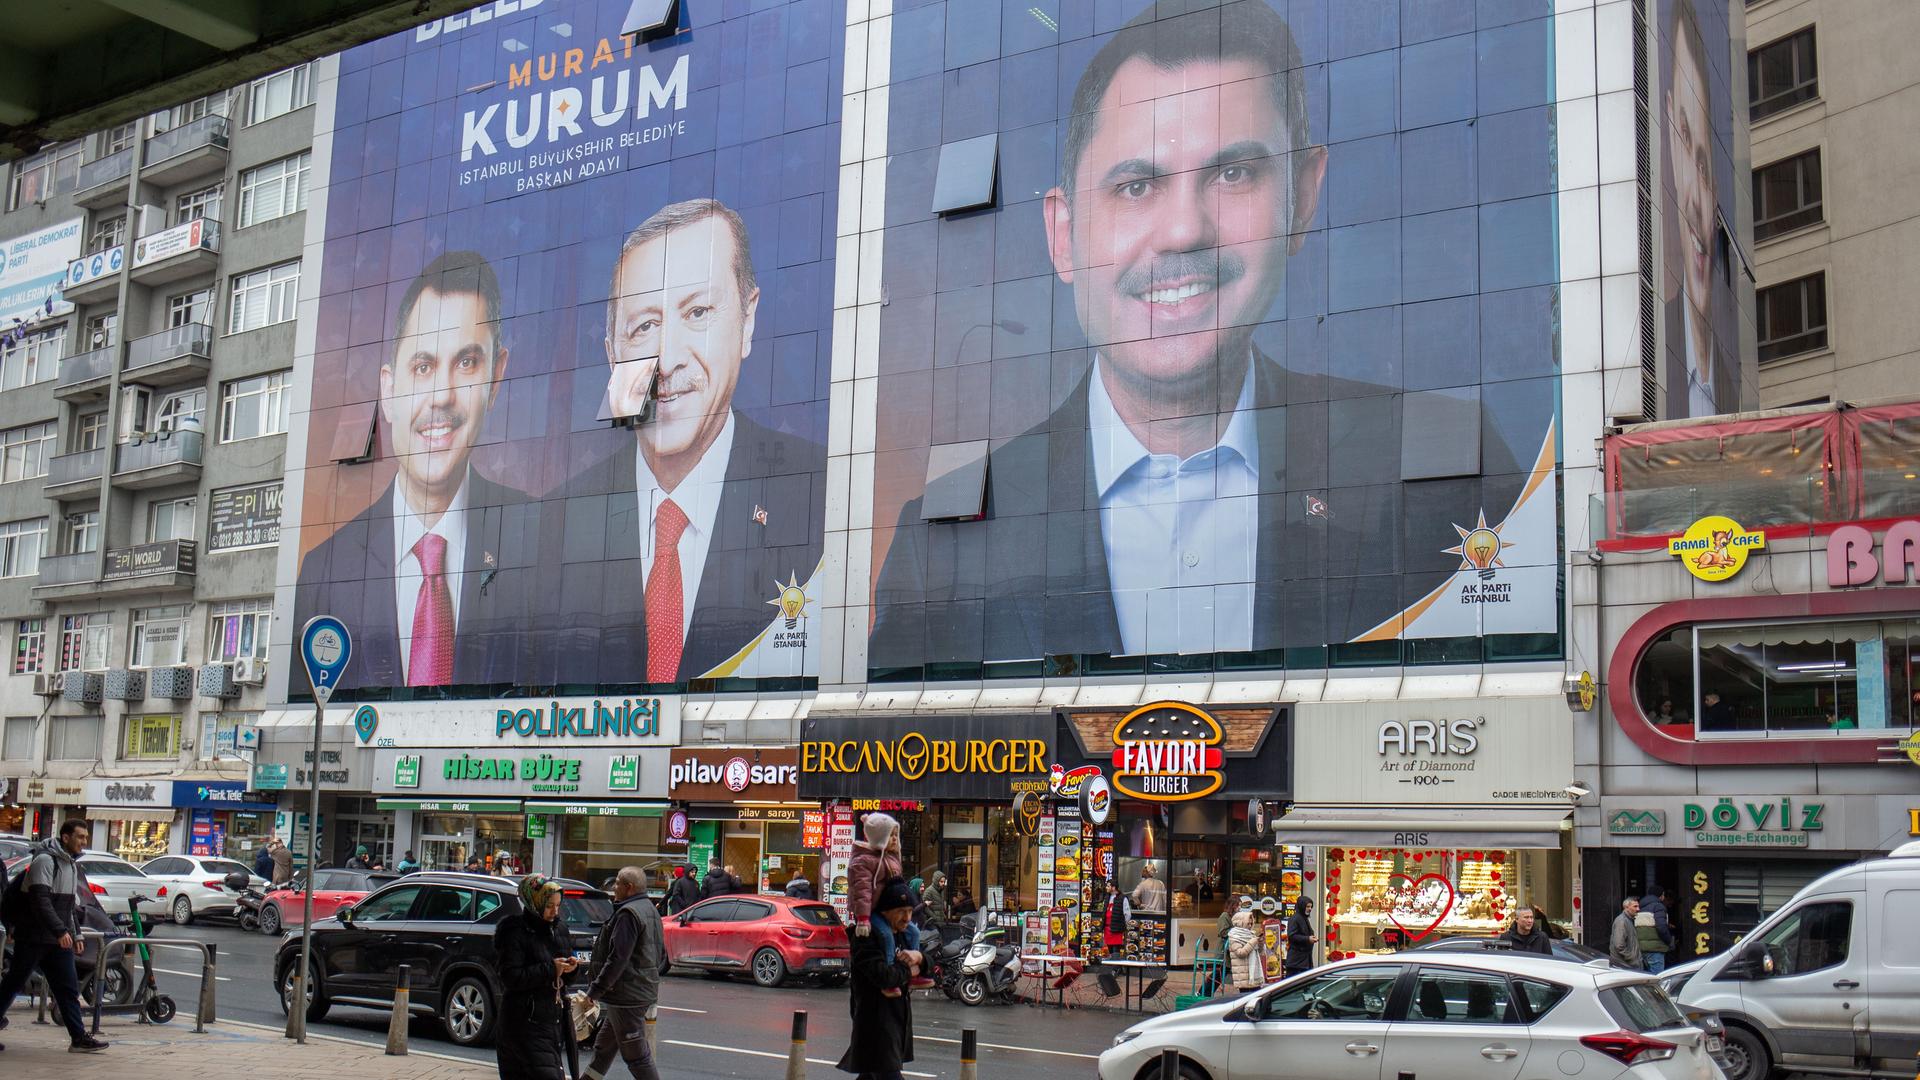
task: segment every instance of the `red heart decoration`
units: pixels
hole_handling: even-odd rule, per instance
[[[1315,881],[1317,877],[1317,873],[1311,869],[1304,872],[1304,878],[1307,882],[1311,882]]]
[[[1431,934],[1448,916],[1457,900],[1457,893],[1452,884],[1443,874],[1427,873],[1416,878],[1403,873],[1395,873],[1389,877],[1389,885],[1398,879],[1408,882],[1410,891],[1416,894],[1420,893],[1424,884],[1430,881],[1438,882],[1444,887],[1447,897],[1446,905],[1433,919],[1431,923],[1416,932],[1400,922],[1390,910],[1388,919],[1413,941],[1421,941]]]
[[[1500,890],[1496,888],[1488,890],[1488,897],[1493,900],[1498,900],[1502,894]]]
[[[1501,874],[1496,872],[1491,875],[1491,881],[1496,884],[1502,883],[1503,879]]]
[[[1581,906],[1581,899],[1578,897],[1574,897],[1572,906],[1575,910],[1579,910]]]
[[[1344,952],[1332,951],[1328,954],[1330,961],[1338,961],[1346,958]]]
[[[1417,852],[1412,855],[1412,860],[1417,863],[1424,861],[1424,853]]]
[[[1497,864],[1503,864],[1506,859],[1505,853],[1497,851],[1491,853],[1491,861]]]
[[[1343,860],[1344,854],[1343,850],[1339,848],[1330,848],[1327,853],[1329,859],[1334,862],[1339,862]]]

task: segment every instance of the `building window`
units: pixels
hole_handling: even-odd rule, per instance
[[[17,620],[16,625],[15,646],[12,671],[15,675],[43,672],[46,644],[46,620],[42,618]]]
[[[268,163],[241,173],[238,226],[242,228],[264,221],[292,214],[306,208],[311,156],[309,151],[294,156]]]
[[[302,64],[295,67],[255,80],[252,84],[249,99],[248,124],[257,124],[311,104],[312,100],[311,64]]]
[[[218,184],[211,187],[181,195],[176,200],[175,224],[180,225],[199,218],[220,220],[224,190],[224,184]]]
[[[117,312],[109,311],[88,317],[85,324],[85,337],[88,351],[109,348],[117,342]]]
[[[35,728],[39,718],[33,716],[7,717],[5,724],[4,745],[0,749],[7,761],[24,763],[31,762],[36,755],[34,743]]]
[[[0,432],[0,483],[47,476],[49,461],[54,454],[55,424],[49,421]]]
[[[1651,643],[1635,665],[1635,693],[1650,722],[1675,737],[1781,738],[1828,734],[1847,736],[1906,731],[1920,724],[1920,668],[1920,619],[1866,620],[1851,621],[1680,626]]]
[[[81,143],[77,141],[66,145],[50,148],[31,158],[18,162],[13,169],[7,209],[11,212],[24,204],[44,202],[51,198],[74,190],[82,151]]]
[[[224,443],[284,433],[287,429],[286,371],[222,384],[222,391],[219,441]]]
[[[139,126],[138,120],[103,131],[99,137],[99,157],[106,157],[132,147],[138,138]]]
[[[83,554],[98,550],[99,532],[99,513],[96,509],[67,515],[64,554]]]
[[[96,219],[90,231],[85,253],[90,255],[109,251],[124,244],[126,236],[127,217],[124,213],[116,216]]]
[[[268,636],[272,617],[272,599],[262,599],[227,602],[215,605],[211,618],[207,648],[208,662],[231,661],[246,657],[264,660],[267,655]]]
[[[168,329],[197,324],[211,324],[211,288],[205,288],[168,297]]]
[[[1810,27],[1749,51],[1750,120],[1756,121],[1818,97],[1817,67],[1814,28]]]
[[[45,518],[0,524],[0,577],[36,576],[40,557],[45,545],[47,522]]]
[[[1824,219],[1822,200],[1821,167],[1821,151],[1816,148],[1799,155],[1756,169],[1753,174],[1754,228],[1756,242],[1820,222]]]
[[[152,127],[155,134],[181,127],[210,115],[228,116],[228,106],[232,91],[224,90],[154,113],[152,117]]]
[[[186,497],[154,502],[149,507],[148,541],[156,543],[179,539],[191,539],[195,534],[196,510],[196,497]]]
[[[173,666],[185,663],[188,605],[168,605],[132,610],[130,658],[129,666],[139,668]]]
[[[49,718],[49,740],[48,759],[55,760],[97,761],[100,757],[102,717],[97,716],[54,716]]]
[[[58,670],[62,672],[76,670],[103,670],[109,666],[111,638],[111,618],[104,614],[94,613],[63,616],[61,622],[61,650]]]
[[[59,361],[64,354],[67,326],[63,323],[19,338],[0,353],[0,391],[11,390],[49,380],[57,377]]]
[[[197,430],[203,421],[206,392],[205,387],[196,387],[188,390],[177,391],[162,397],[155,412],[156,420],[154,431],[180,430],[190,419]]]
[[[180,718],[176,715],[129,715],[125,721],[125,742],[122,757],[127,760],[169,760],[178,756],[179,748]]]
[[[1759,361],[1764,362],[1827,348],[1828,342],[1824,272],[1761,289],[1758,293]]]
[[[228,333],[238,333],[291,320],[295,317],[299,290],[300,264],[297,260],[235,276],[232,280],[232,295]]]
[[[262,714],[257,712],[237,713],[201,714],[201,735],[199,743],[199,757],[203,760],[240,757],[237,742],[238,731],[243,727],[257,726],[260,722]]]
[[[73,443],[69,452],[81,453],[99,449],[104,445],[104,436],[106,425],[106,414],[103,410],[79,415],[76,420]]]

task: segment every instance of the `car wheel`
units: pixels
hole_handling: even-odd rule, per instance
[[[272,904],[261,907],[259,917],[259,924],[261,932],[270,936],[278,936],[282,928],[282,917],[278,906]]]
[[[324,1018],[330,1008],[330,1004],[318,980],[309,978],[307,988],[306,1020],[316,1022]],[[283,1013],[289,1013],[295,998],[296,964],[289,963],[281,974],[279,982],[279,997]]]
[[[1179,1063],[1179,1080],[1208,1080],[1207,1074],[1199,1066],[1183,1057]],[[1159,1059],[1155,1058],[1137,1074],[1136,1080],[1161,1080],[1162,1074]]]
[[[771,947],[763,947],[754,953],[751,962],[751,969],[754,980],[760,986],[770,988],[778,987],[785,981],[787,974],[786,966],[779,952]]]
[[[1724,1036],[1724,1052],[1729,1064],[1727,1075],[1728,1080],[1768,1080],[1772,1074],[1772,1062],[1765,1041],[1749,1029],[1733,1025],[1727,1025]]]
[[[189,925],[193,922],[194,914],[190,897],[184,894],[177,897],[172,906],[172,919],[175,924],[183,926]]]
[[[458,1045],[465,1047],[480,1045],[491,1038],[495,1019],[492,994],[485,982],[475,976],[464,976],[450,985],[443,1007],[442,1023],[449,1039]]]

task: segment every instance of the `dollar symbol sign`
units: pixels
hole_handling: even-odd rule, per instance
[[[1692,883],[1696,894],[1700,894],[1704,895],[1708,890],[1708,880],[1707,876],[1703,870],[1697,870],[1692,879]]]

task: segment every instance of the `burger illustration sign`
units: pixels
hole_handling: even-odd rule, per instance
[[[1056,706],[1055,756],[1049,785],[1052,799],[1080,801],[1097,775],[1110,801],[1168,804],[1230,798],[1284,801],[1292,799],[1291,712],[1284,704],[1197,704],[1163,699],[1132,708]]]
[[[1113,788],[1130,797],[1152,801],[1183,801],[1210,796],[1224,785],[1223,729],[1211,715],[1194,706],[1178,702],[1159,702],[1139,707],[1123,716],[1113,733]]]

